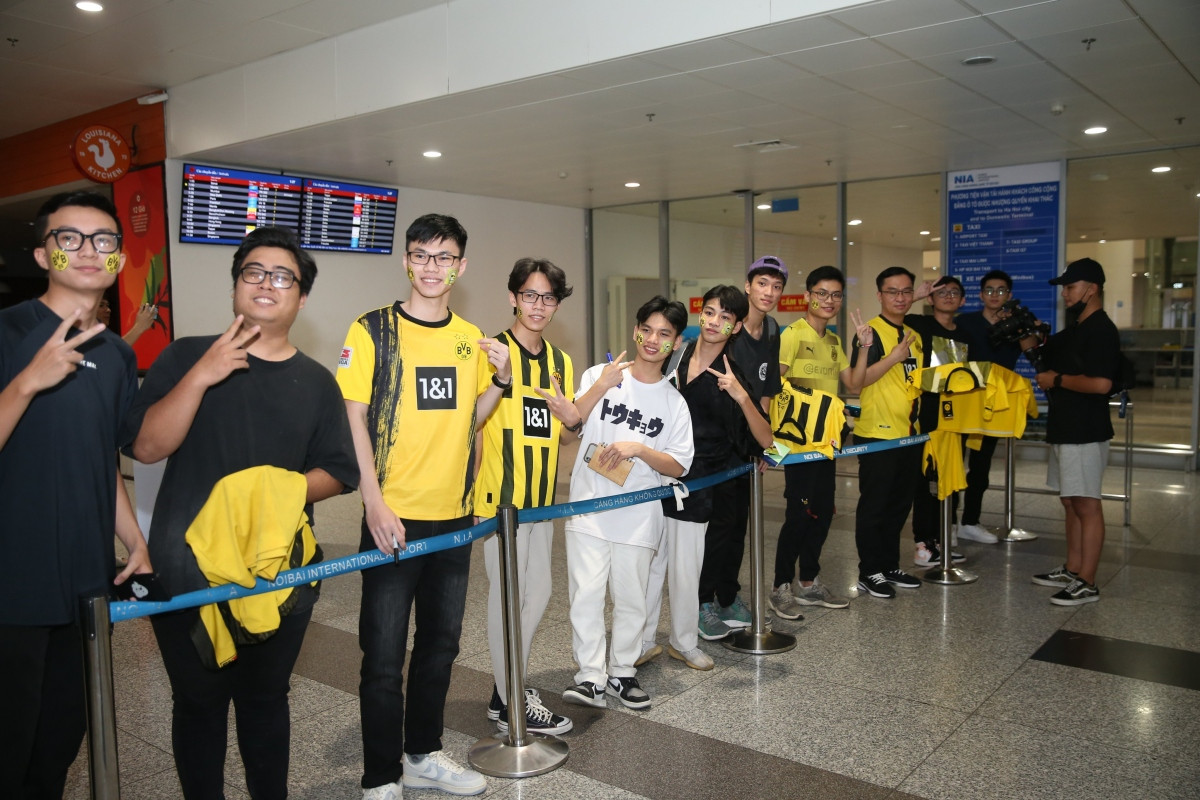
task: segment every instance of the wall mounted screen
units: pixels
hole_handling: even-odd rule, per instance
[[[180,227],[180,242],[238,245],[248,232],[260,226],[283,226],[300,233],[302,179],[283,175],[185,163],[183,170]]]

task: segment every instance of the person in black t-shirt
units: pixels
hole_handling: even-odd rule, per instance
[[[1037,384],[1046,392],[1049,403],[1046,440],[1051,445],[1047,483],[1058,491],[1066,514],[1067,562],[1048,573],[1033,576],[1032,582],[1061,589],[1049,599],[1052,604],[1069,606],[1097,601],[1100,593],[1094,582],[1105,534],[1101,495],[1101,483],[1113,432],[1108,403],[1120,366],[1120,346],[1117,328],[1102,308],[1104,273],[1101,265],[1088,257],[1070,263],[1063,274],[1049,282],[1061,286],[1069,324],[1046,342],[1040,353],[1046,368],[1035,376]],[[1035,336],[1021,341],[1024,349],[1036,346]]]

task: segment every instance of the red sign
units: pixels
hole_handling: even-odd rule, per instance
[[[156,305],[157,315],[151,327],[134,344],[139,369],[147,370],[158,354],[173,340],[173,315],[165,207],[164,171],[161,164],[130,172],[113,186],[113,200],[118,209],[124,229],[123,251],[127,257],[125,267],[118,277],[119,296],[116,310],[122,335],[131,329],[142,304]]]
[[[781,296],[777,309],[778,312],[804,312],[808,310],[807,294],[786,294]]]
[[[128,145],[120,134],[111,128],[100,125],[92,125],[85,128],[79,132],[73,145],[73,157],[77,166],[81,172],[92,180],[103,183],[113,183],[126,174],[131,164],[131,153]]]
[[[703,309],[703,297],[689,297],[689,314],[699,314]]]

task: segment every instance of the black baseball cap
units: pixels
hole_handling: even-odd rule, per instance
[[[1082,258],[1068,264],[1064,272],[1057,277],[1047,282],[1052,285],[1065,285],[1080,281],[1085,281],[1101,285],[1105,284],[1105,276],[1102,266],[1096,261],[1090,258]]]

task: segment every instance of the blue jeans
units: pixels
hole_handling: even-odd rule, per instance
[[[363,652],[359,691],[364,757],[363,789],[398,781],[402,774],[402,753],[424,754],[440,750],[445,700],[450,682],[452,665],[458,654],[471,554],[470,544],[403,560],[397,565],[383,564],[364,571],[359,629],[360,646]],[[473,523],[471,516],[445,521],[403,521],[409,542],[466,528]],[[408,676],[408,703],[406,708],[402,673],[406,659],[409,618],[414,605],[416,629]],[[376,549],[364,519],[359,552]]]

